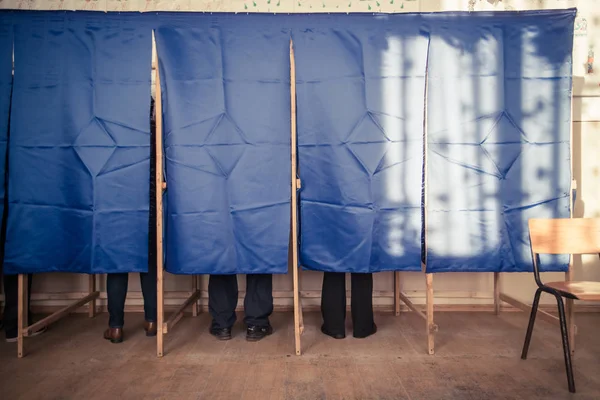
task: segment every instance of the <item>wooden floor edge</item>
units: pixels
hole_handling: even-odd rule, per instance
[[[482,312],[486,313],[495,311],[494,304],[486,304],[482,305],[478,304],[471,305],[453,304],[440,304],[434,306],[434,312]],[[48,306],[32,305],[32,313],[48,314],[53,313],[65,307],[63,306]],[[580,313],[595,313],[600,312],[600,305],[576,305],[575,312]],[[375,305],[373,309],[377,312],[394,313],[394,304],[388,305]],[[274,305],[274,311],[279,312],[293,312],[293,305]],[[143,312],[143,305],[126,305],[125,312]],[[522,312],[521,310],[505,303],[501,305],[501,312]],[[543,304],[539,309],[553,314],[557,312],[556,306],[551,304]],[[320,311],[320,305],[303,305],[303,312],[315,312]],[[165,311],[172,312],[176,311],[182,306],[178,305],[165,305]],[[401,308],[401,312],[414,313],[406,305],[402,304]],[[71,313],[77,314],[80,313],[87,313],[87,309],[83,307]],[[99,312],[106,313],[107,309],[105,305],[98,307]],[[201,308],[204,312],[208,311],[208,304],[203,304]],[[238,306],[235,311],[243,311],[243,306]],[[426,307],[417,303],[416,307],[421,308]],[[350,311],[349,305],[346,310]]]

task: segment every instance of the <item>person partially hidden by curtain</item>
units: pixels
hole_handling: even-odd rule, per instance
[[[321,308],[323,323],[321,330],[323,333],[336,339],[343,339],[346,335],[345,327],[346,311],[346,292],[345,273],[331,272],[324,272],[322,289]],[[372,296],[373,292],[373,277],[371,273],[351,273],[351,313],[353,325],[353,336],[356,338],[365,338],[375,333],[377,329],[374,319]]]
[[[5,333],[5,338],[6,342],[17,342],[18,336],[18,275],[10,275],[4,274],[3,278],[5,301],[3,315],[3,322]],[[28,313],[28,325],[32,325],[33,321],[30,306],[31,293],[32,275],[26,275],[28,279],[28,297],[27,301]],[[46,331],[48,327],[44,327],[29,335],[28,337],[36,336]]]
[[[272,274],[247,274],[246,279],[246,293],[244,303],[244,310],[245,314],[244,321],[247,327],[246,332],[246,341],[258,341],[271,334],[273,330],[268,318],[273,313]],[[209,282],[209,310],[213,319],[210,328],[210,333],[220,340],[229,340],[232,336],[232,328],[236,320],[236,308],[238,300],[238,290],[237,275],[210,275]]]
[[[4,215],[2,216],[2,222],[0,232],[0,268],[2,275],[3,286],[5,299],[4,304],[3,317],[0,323],[3,327],[5,331],[5,338],[6,342],[17,342],[18,336],[18,274],[10,275],[4,273],[4,255],[6,235],[6,226],[8,210],[8,196],[5,195],[4,202]],[[31,289],[33,275],[26,275],[28,283],[28,296],[27,300],[28,314],[28,326],[33,323],[32,315],[30,307]],[[6,157],[5,164],[5,193],[8,191],[8,157]],[[46,331],[48,327],[44,327],[29,335],[29,337],[36,336]]]
[[[151,133],[150,138],[151,142],[150,171],[150,201],[149,224],[148,257],[148,273],[139,273],[144,304],[144,312],[145,318],[144,329],[148,337],[156,336],[157,330],[157,300],[156,285],[157,277],[156,242],[156,198],[155,194],[156,180],[155,159],[156,159],[155,136],[156,125],[155,120],[154,99],[151,99]],[[124,338],[124,312],[128,283],[129,273],[108,273],[107,278],[107,294],[109,318],[109,327],[104,333],[104,338],[114,343],[121,343]]]

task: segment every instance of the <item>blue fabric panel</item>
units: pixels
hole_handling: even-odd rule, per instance
[[[148,249],[150,123],[151,27],[135,14],[78,13],[24,13],[15,26],[15,72],[9,152],[9,211],[7,233],[5,267],[8,273],[65,272],[92,273],[147,272]]]
[[[281,21],[273,16],[185,15],[179,16],[163,16],[156,34],[162,81],[168,204],[166,211],[166,269],[173,274],[287,273],[290,226],[291,185],[290,144],[290,94],[289,29],[282,28]]]
[[[0,12],[0,224],[4,223],[4,210],[6,190],[5,191],[6,179],[6,159],[10,103],[12,88],[12,63],[13,41],[13,12]]]
[[[531,218],[569,218],[571,97],[573,28],[575,10],[508,13],[447,13],[427,16],[431,29],[428,90],[427,207],[427,272],[515,272],[532,270],[527,221]],[[563,271],[568,267],[568,256],[542,258],[543,270]]]
[[[394,270],[421,271],[421,205],[425,76],[427,58],[428,36],[422,32],[422,18],[418,15],[375,16],[371,15],[332,15],[307,18],[303,27],[294,28],[293,35],[296,60],[299,170],[303,185],[300,193],[301,221],[300,254],[302,266],[312,270],[339,272],[373,272]]]

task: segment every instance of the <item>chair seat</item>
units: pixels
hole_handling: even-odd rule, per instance
[[[565,293],[571,294],[580,300],[596,301],[600,301],[600,282],[588,281],[561,281],[559,282],[554,282],[544,283],[544,285]]]

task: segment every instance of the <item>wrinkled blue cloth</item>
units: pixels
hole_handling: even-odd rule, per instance
[[[149,119],[152,33],[151,28],[134,14],[62,13],[22,13],[15,25],[15,73],[9,145],[9,208],[4,269],[8,273],[61,272],[95,273],[148,271],[148,251],[150,123]]]
[[[13,42],[13,14],[8,12],[4,12],[0,14],[0,223],[4,224],[5,204],[5,200],[6,192],[5,188],[6,182],[6,160],[9,118],[10,107],[12,88],[12,64]]]
[[[290,224],[291,187],[290,84],[289,30],[282,27],[277,17],[261,15],[244,16],[185,14],[163,16],[156,33],[163,97],[164,128],[168,205],[166,209],[166,269],[173,274],[287,273]]]
[[[569,218],[571,96],[573,29],[575,10],[508,13],[447,13],[430,15],[427,19],[431,29],[429,60],[427,119],[428,126],[427,163],[427,272],[515,272],[532,270],[527,221],[531,218]],[[542,258],[542,270],[562,271],[568,269],[568,256]]]
[[[6,151],[7,112],[11,109],[8,161],[8,221],[5,262],[6,273],[59,271],[93,273],[147,271],[151,30],[156,28],[162,78],[167,188],[165,234],[167,271],[183,274],[287,273],[290,220],[290,85],[289,40],[293,37],[296,55],[299,171],[303,182],[300,197],[300,259],[307,269],[342,272],[373,272],[391,270],[420,270],[425,218],[427,234],[427,272],[466,271],[531,272],[527,219],[569,217],[572,44],[575,10],[556,11],[374,15],[252,15],[172,13],[140,14],[45,12],[0,13],[0,158]],[[542,270],[566,270],[568,256],[542,258]],[[10,56],[14,30],[15,74],[10,105]],[[427,166],[423,166],[425,108],[427,108]],[[423,216],[423,170],[427,176],[427,214]]]
[[[394,270],[421,271],[421,205],[423,150],[425,77],[427,59],[428,37],[423,31],[423,21],[420,15],[360,16],[330,15],[303,20],[304,27],[293,30],[297,80],[298,142],[299,168],[302,184],[300,195],[300,211],[301,227],[300,250],[301,263],[306,269],[335,272],[373,272]]]

